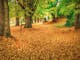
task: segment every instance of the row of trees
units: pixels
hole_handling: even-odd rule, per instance
[[[25,20],[25,26],[23,27],[27,28],[31,28],[32,26],[31,22],[32,18],[33,15],[35,11],[37,6],[38,0],[8,0],[10,1],[6,0],[0,0],[0,36],[4,36],[9,37],[11,36],[10,29],[9,16],[9,9],[8,2],[16,2],[16,4],[17,4],[21,7],[24,12]],[[19,21],[15,21],[18,22],[19,22]],[[16,19],[18,20],[18,18]],[[21,3],[21,1],[22,1],[22,2]],[[18,12],[18,11],[17,10],[17,12]]]
[[[58,19],[58,18],[63,17],[67,18],[67,20],[65,26],[69,26],[68,27],[79,24],[79,23],[75,22],[76,18],[75,20],[76,14],[79,14],[80,14],[79,10],[80,10],[79,8],[80,6],[79,7],[80,3],[79,5],[80,1],[78,0],[45,0],[47,1],[43,0],[45,2],[41,3],[41,1],[38,8],[36,11],[35,16],[37,17],[38,15],[40,19],[41,16],[41,18],[45,17],[46,12],[47,13],[52,15],[53,22],[54,21]],[[75,8],[78,6],[78,9]],[[80,18],[80,17],[77,19],[78,20]],[[77,4],[77,5],[76,6],[76,4]],[[44,9],[44,7],[45,7],[45,8]],[[76,12],[77,12],[78,13],[76,13]],[[79,22],[80,21],[78,21],[78,22]],[[77,26],[76,25],[76,27],[77,27]],[[80,26],[80,25],[79,25],[79,26]]]
[[[23,27],[27,28],[31,28],[32,26],[32,22],[31,24],[32,20],[33,15],[34,16],[38,16],[39,14],[39,18],[41,14],[42,17],[46,12],[51,13],[54,19],[58,17],[58,15],[61,16],[65,16],[69,18],[69,21],[72,21],[70,20],[71,18],[70,17],[74,15],[75,18],[76,17],[75,29],[76,29],[80,28],[80,3],[79,5],[80,1],[78,0],[8,0],[10,1],[6,0],[0,0],[0,36],[4,36],[9,37],[11,36],[10,30],[9,17],[9,11],[10,13],[9,9],[10,11],[8,3],[11,2],[13,2],[18,5],[21,9],[21,12],[22,10],[25,18],[25,26]],[[16,16],[16,23],[17,21],[16,25],[19,25],[19,20],[18,13],[19,11],[18,10],[19,8],[15,6],[16,14],[17,18]],[[76,14],[75,16],[72,11],[71,9],[70,10],[68,9],[67,10],[67,12],[71,11],[70,12],[72,13],[64,13],[64,11],[66,11],[65,9],[68,8],[74,7],[72,9],[75,8],[73,9],[77,11],[75,12]],[[60,5],[59,3],[60,1]],[[38,15],[36,15],[37,13]],[[69,14],[71,15],[68,15]]]

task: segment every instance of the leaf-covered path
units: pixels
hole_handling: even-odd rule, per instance
[[[33,28],[29,29],[26,29],[19,26],[20,27],[12,27],[11,30],[13,37],[11,38],[7,38],[7,39],[0,37],[0,60],[80,60],[80,33],[79,35],[80,31],[74,31],[74,29],[72,28],[57,28],[52,25],[33,25]]]

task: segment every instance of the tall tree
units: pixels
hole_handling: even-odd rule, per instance
[[[3,9],[4,11],[3,7],[4,3],[3,5],[3,0],[0,0],[0,36],[3,36],[4,34],[4,18],[3,15],[4,17],[3,13],[4,15]]]
[[[8,0],[4,0],[4,12],[5,16],[4,14],[5,20],[5,26],[4,35],[8,37],[12,34],[10,34],[10,29],[9,16],[9,11]]]
[[[78,0],[76,0],[75,8],[76,12],[76,18],[75,25],[75,29],[80,29],[80,1]]]
[[[15,12],[16,20],[16,26],[19,26],[19,11],[18,7],[19,9],[17,2],[15,0],[14,4],[15,2],[15,10],[16,14]]]
[[[31,28],[32,26],[32,22],[31,24],[32,20],[32,17],[36,9],[36,8],[38,1],[39,0],[23,0],[23,4],[18,0],[17,1],[20,6],[21,6],[24,11],[25,19],[25,26],[23,27],[27,28]]]
[[[1,7],[0,11],[1,15],[0,13],[0,36],[3,36],[10,37],[11,33],[10,35],[10,31],[9,18],[9,12],[8,8],[9,10],[8,4],[8,0],[1,0],[3,1],[0,0],[0,9]]]

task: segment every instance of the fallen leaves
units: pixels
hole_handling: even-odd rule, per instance
[[[1,37],[0,39],[2,39],[0,42],[0,60],[79,60],[80,55],[79,51],[80,53],[80,38],[79,40],[80,36],[80,31],[74,31],[73,28],[57,28],[51,25],[36,25],[38,26],[33,25],[33,28],[29,29],[22,29],[22,31],[20,31],[20,27],[12,27],[11,30],[13,37],[14,38],[9,38],[7,39],[3,37],[3,38]]]

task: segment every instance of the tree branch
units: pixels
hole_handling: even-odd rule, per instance
[[[22,9],[26,9],[25,5],[24,7],[23,4],[21,4],[19,0],[16,0],[16,1],[18,4],[18,6],[19,4]]]

